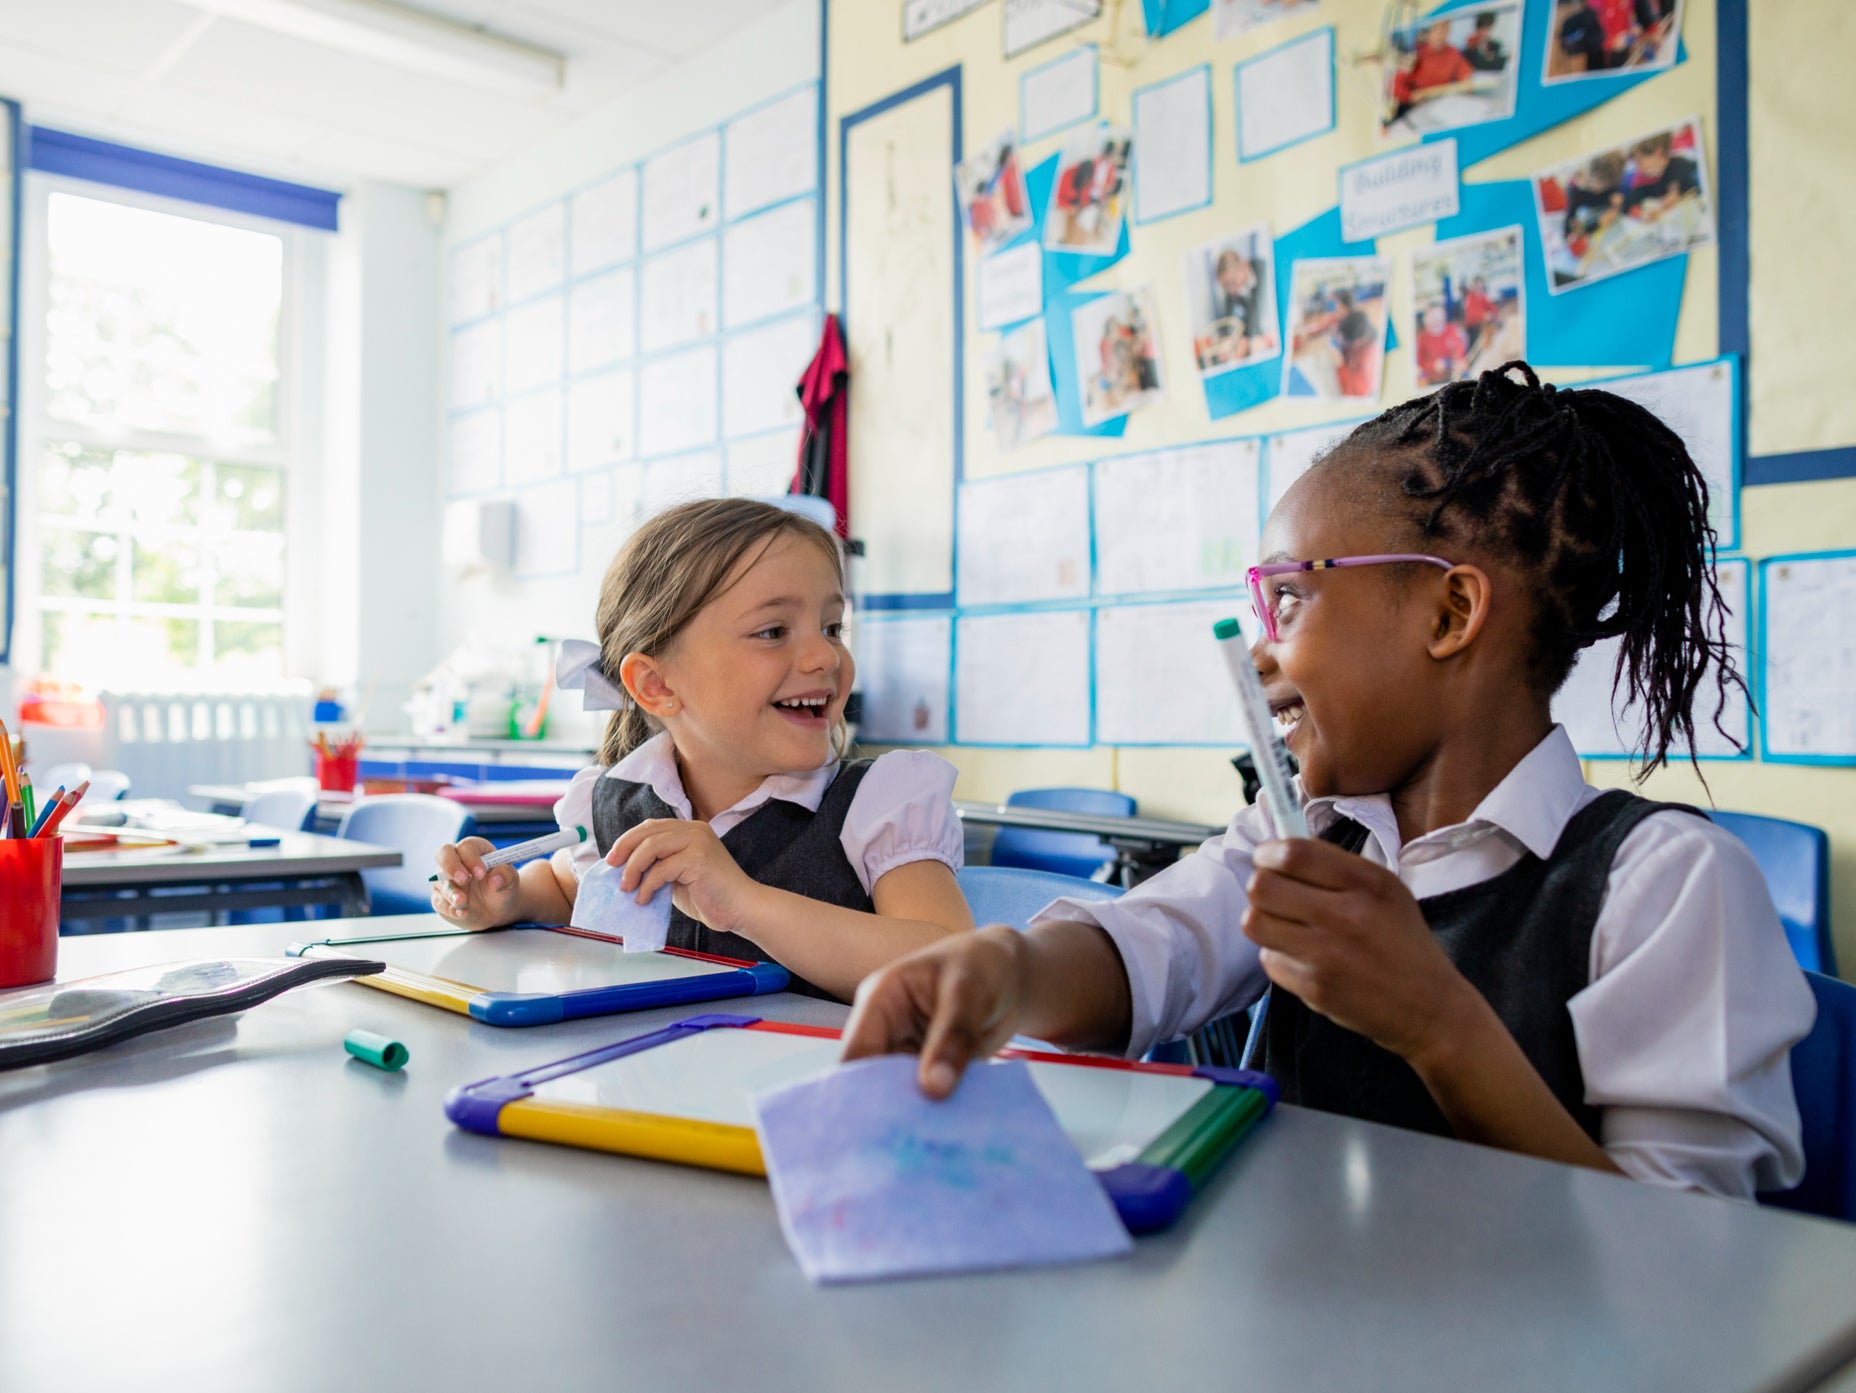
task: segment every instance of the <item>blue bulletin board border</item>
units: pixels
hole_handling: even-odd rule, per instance
[[[1787,553],[1764,558],[1759,561],[1756,662],[1756,700],[1763,713],[1769,706],[1768,694],[1770,655],[1768,620],[1771,607],[1768,574],[1770,567],[1803,562],[1821,562],[1856,559],[1856,549],[1836,549],[1824,551]],[[1856,766],[1856,749],[1840,753],[1816,755],[1773,753],[1769,741],[1769,720],[1764,717],[1759,721],[1759,758],[1762,763],[1826,766]]]
[[[1256,162],[1332,132],[1336,128],[1339,78],[1336,67],[1337,37],[1334,25],[1326,25],[1277,45],[1235,65],[1232,71],[1234,105],[1233,120],[1235,150],[1238,163],[1244,164]],[[1331,74],[1328,122],[1324,127],[1275,146],[1246,155],[1242,129],[1242,90],[1245,70],[1288,49],[1307,43],[1312,40],[1324,40],[1327,46],[1328,68]]]

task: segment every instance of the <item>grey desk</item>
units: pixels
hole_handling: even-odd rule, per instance
[[[297,992],[245,1014],[82,1059],[0,1076],[0,1386],[12,1393],[81,1389],[316,1390],[702,1389],[829,1390],[1205,1390],[1719,1393],[1810,1388],[1856,1351],[1856,1228],[1707,1199],[1296,1109],[1281,1108],[1234,1155],[1174,1231],[1142,1240],[1131,1260],[1078,1268],[830,1289],[810,1287],[784,1248],[766,1185],[755,1179],[455,1131],[441,1113],[447,1089],[661,1025],[677,1010],[505,1032],[351,984]],[[65,940],[64,977],[189,955],[274,952],[292,937],[288,925]],[[392,1034],[412,1052],[405,1073],[389,1076],[344,1059],[339,1040],[357,1025]],[[784,1019],[831,1023],[840,1008],[784,995],[758,999],[751,1008]]]
[[[1122,883],[1131,884],[1148,877],[1175,861],[1183,848],[1193,847],[1225,830],[1222,826],[1135,817],[1120,817],[955,800],[955,810],[964,823],[1095,835],[1110,843],[1118,854]]]
[[[276,847],[227,846],[189,852],[166,847],[69,853],[64,858],[60,919],[67,924],[83,920],[317,904],[336,904],[344,914],[365,914],[367,897],[361,870],[400,865],[403,857],[396,849],[307,833],[284,833]]]
[[[494,839],[506,828],[552,830],[555,825],[549,810],[530,803],[474,803],[464,806],[480,829]],[[187,787],[187,795],[213,813],[238,814],[258,789],[239,784],[202,784]],[[340,823],[343,815],[353,804],[353,794],[326,791],[318,795],[314,824],[318,831],[333,831]],[[561,782],[564,791],[567,781],[564,777]]]

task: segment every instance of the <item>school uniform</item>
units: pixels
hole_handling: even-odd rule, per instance
[[[1696,813],[1589,786],[1565,729],[1557,726],[1461,823],[1403,843],[1387,796],[1316,798],[1305,805],[1311,834],[1338,842],[1398,874],[1459,970],[1482,990],[1547,1083],[1621,1170],[1643,1181],[1737,1197],[1796,1184],[1804,1167],[1788,1054],[1815,1019],[1814,999],[1789,950],[1760,870],[1743,843]],[[1131,1057],[1253,1003],[1270,984],[1241,926],[1254,848],[1270,834],[1258,808],[1239,813],[1227,832],[1117,901],[1095,905],[1060,899],[1033,920],[1097,923],[1111,936],[1128,974],[1132,1001]],[[1284,1083],[1284,1100],[1447,1135],[1450,1129],[1405,1061],[1322,1017],[1278,987],[1268,1010],[1264,1066]]]
[[[890,870],[915,861],[938,860],[956,872],[963,863],[964,836],[950,799],[957,771],[945,761],[925,751],[891,751],[876,759],[836,760],[808,773],[770,776],[742,800],[710,819],[709,825],[744,872],[757,882],[849,909],[874,913],[873,886]],[[557,823],[590,828],[593,840],[555,853],[556,868],[578,880],[631,828],[650,818],[693,818],[692,804],[683,789],[669,733],[659,733],[612,766],[579,770],[554,808]],[[667,946],[751,961],[773,960],[748,938],[715,930],[673,908]],[[828,995],[795,976],[793,990]]]

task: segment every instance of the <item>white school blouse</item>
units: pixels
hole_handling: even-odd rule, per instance
[[[867,894],[890,869],[915,861],[938,860],[957,872],[964,860],[964,836],[950,797],[958,771],[946,761],[927,751],[897,750],[879,756],[864,775],[848,809],[839,841]],[[670,734],[661,731],[610,767],[594,766],[577,772],[553,811],[560,826],[592,828],[592,786],[603,776],[646,785],[683,820],[693,818],[693,809],[682,786]],[[782,799],[815,812],[841,766],[836,758],[809,774],[770,776],[746,797],[709,821],[719,838],[771,799]],[[555,864],[578,879],[601,858],[591,835],[585,843],[554,853]]]
[[[1789,1071],[1789,1050],[1814,1022],[1815,1001],[1788,947],[1760,869],[1743,843],[1708,820],[1664,811],[1647,817],[1623,840],[1610,869],[1590,948],[1590,984],[1569,1001],[1588,1103],[1602,1110],[1599,1141],[1615,1164],[1636,1179],[1736,1197],[1796,1184],[1803,1171],[1799,1117]],[[1254,848],[1269,835],[1258,808],[1240,812],[1227,831],[1115,902],[1056,901],[1032,920],[1094,923],[1110,934],[1127,972],[1132,996],[1131,1057],[1252,1003],[1268,985],[1255,945],[1240,931]],[[1363,856],[1392,870],[1420,900],[1483,882],[1512,867],[1526,851],[1547,858],[1572,816],[1595,798],[1566,731],[1557,725],[1461,823],[1404,843],[1387,796],[1316,798],[1305,805],[1312,833],[1345,816],[1367,828]]]

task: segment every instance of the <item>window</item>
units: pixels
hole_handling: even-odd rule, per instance
[[[278,234],[55,190],[46,203],[45,349],[35,447],[21,465],[34,471],[39,669],[53,676],[112,685],[233,685],[277,679],[283,672],[286,459],[284,377],[286,239]]]

